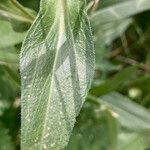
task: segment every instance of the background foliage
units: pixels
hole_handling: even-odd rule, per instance
[[[92,87],[81,112],[77,119],[75,127],[69,144],[66,150],[136,150],[150,150],[150,90],[150,47],[149,40],[150,32],[150,0],[106,0],[96,1],[96,4],[89,0],[87,8],[92,27],[96,54],[96,63],[95,76]],[[37,0],[19,0],[20,4],[15,5],[12,0],[1,0],[0,5],[0,86],[0,150],[19,150],[20,140],[20,86],[19,63],[19,54],[22,42],[28,29],[32,23],[38,11],[39,3]]]

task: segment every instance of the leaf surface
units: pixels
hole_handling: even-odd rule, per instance
[[[150,9],[150,1],[148,0],[132,0],[126,1],[126,0],[124,1],[111,6],[107,7],[103,9],[101,9],[92,15],[90,19],[94,28],[94,30],[100,29],[99,28],[99,26],[110,22],[124,19],[130,17],[139,13]]]
[[[101,97],[100,97],[102,101],[101,102],[105,105],[109,107],[115,112],[118,119],[122,125],[124,127],[128,129],[128,130],[137,131],[135,132],[145,133],[149,135],[150,127],[150,111],[146,109],[138,104],[135,104],[137,103],[131,101],[128,97],[123,96],[123,95],[116,92],[115,92],[108,94]]]
[[[129,67],[128,67],[124,69],[112,77],[113,78],[108,79],[102,83],[98,86],[94,87],[90,90],[90,93],[96,96],[100,96],[108,93],[121,88],[125,83],[129,83],[127,82],[134,78],[135,74],[137,71],[137,66],[131,66]]]
[[[1,49],[4,48],[13,46],[22,42],[25,36],[25,33],[19,33],[15,32],[11,26],[12,25],[8,22],[4,21],[0,21],[0,38],[1,36],[0,41],[0,47]]]
[[[67,144],[74,125],[76,116],[78,115],[90,87],[94,72],[94,61],[93,44],[91,32],[85,9],[85,0],[79,0],[75,1],[69,0],[42,0],[41,3],[40,11],[36,20],[29,31],[22,48],[20,66],[21,66],[22,86],[22,96],[21,100],[22,106],[22,141],[21,145],[23,150],[42,150],[46,149],[55,150],[62,150]]]
[[[127,29],[131,24],[133,22],[131,18],[130,19],[126,19],[113,22],[108,23],[104,25],[101,25],[101,26],[97,32],[96,35],[97,35],[95,43],[96,42],[100,44],[98,45],[110,45],[113,41],[119,37],[121,37],[122,34],[125,33],[125,32]]]
[[[27,31],[33,22],[35,18],[35,14],[36,14],[34,11],[28,8],[26,8],[20,4],[17,0],[0,0],[0,19],[8,21],[11,23],[14,29],[15,30],[21,32]]]

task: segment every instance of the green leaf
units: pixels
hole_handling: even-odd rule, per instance
[[[0,122],[0,138],[1,136],[0,141],[0,150],[15,150],[15,148],[13,142],[12,142],[10,137],[8,133],[8,131]]]
[[[117,145],[118,135],[119,128],[117,119],[113,117],[111,112],[110,111],[106,109],[102,111],[97,111],[92,108],[93,109],[88,109],[85,111],[84,109],[83,108],[84,114],[82,112],[80,117],[86,116],[83,121],[82,124],[76,127],[75,128],[72,135],[69,143],[66,149],[67,150],[104,150],[102,149],[109,150],[111,146],[111,150],[116,150]],[[89,115],[86,111],[91,111],[90,112],[90,115]],[[93,116],[91,116],[92,113]]]
[[[26,33],[16,33],[13,29],[10,23],[5,21],[0,21],[0,38],[1,36],[0,41],[0,49],[7,47],[9,47],[14,46],[14,45],[22,42],[24,38],[25,34]]]
[[[118,145],[117,150],[147,150],[146,147],[147,149],[147,144],[143,137],[140,135],[133,133],[120,133],[119,136]]]
[[[18,55],[14,53],[3,50],[0,50],[0,62],[11,63],[17,63],[18,65]]]
[[[96,36],[96,42],[100,44],[101,45],[107,44],[108,45],[112,43],[113,41],[114,40],[122,35],[127,29],[131,24],[132,23],[132,19],[123,19],[125,20],[114,21],[116,22],[111,22],[106,25],[104,24],[105,25],[101,25],[101,29],[100,27],[96,34],[97,38]]]
[[[90,93],[96,96],[100,96],[106,94],[115,90],[119,88],[129,80],[133,78],[132,77],[136,74],[137,68],[136,66],[132,66],[128,67],[123,70],[110,79],[108,79],[98,86],[95,87],[90,90]]]
[[[3,67],[6,73],[7,72],[11,78],[12,79],[16,82],[14,83],[18,83],[17,84],[20,88],[20,77],[18,69],[19,69],[19,55],[16,48],[14,47],[5,47],[7,48],[2,48],[2,51],[0,48],[0,66],[4,66]]]
[[[148,94],[150,90],[149,86],[150,84],[150,74],[148,74],[143,76],[136,78],[138,79],[131,81],[133,82],[130,82],[129,86],[132,87],[138,87],[139,88],[145,93],[146,90]]]
[[[116,92],[100,97],[100,100],[101,98],[103,104],[111,108],[116,114],[116,116],[121,123],[123,127],[124,127],[130,130],[143,133],[145,134],[145,133],[149,134],[150,132],[150,111],[139,105],[134,102],[133,102],[128,98],[118,93],[114,93]]]
[[[33,22],[34,18],[34,16],[27,11],[24,7],[17,2],[17,0],[1,0],[0,3],[0,18],[6,19],[10,21],[13,20],[24,22],[32,24],[31,23]]]
[[[114,0],[104,0],[106,1],[102,1],[100,5],[102,8],[105,7],[111,6],[115,4],[118,4],[125,1],[131,1],[129,0],[118,0],[112,1]]]
[[[35,14],[36,14],[34,11],[24,7],[20,4],[19,4],[17,0],[0,0],[0,19],[6,20],[9,21],[12,25],[14,29],[15,30],[19,32],[27,31],[33,22],[35,18]]]
[[[35,22],[29,31],[22,48],[20,65],[21,63],[22,89],[22,129],[22,145],[21,143],[22,150],[42,150],[46,149],[57,150],[63,149],[67,144],[74,125],[76,116],[78,115],[90,87],[94,72],[94,58],[92,37],[85,9],[85,0],[78,1],[62,0],[41,0],[41,9]]]
[[[10,76],[10,72],[9,74],[6,68],[7,66],[0,65],[0,85],[4,85],[2,86],[0,86],[0,100],[5,101],[6,99],[6,103],[4,102],[5,104],[9,103],[11,103],[6,106],[11,106],[13,102],[13,101],[16,97],[16,96],[18,93],[17,89],[18,91],[18,89],[15,85],[13,80],[11,80]],[[11,69],[13,70],[14,69],[11,65]]]
[[[12,80],[13,78],[13,82],[14,80],[17,85],[17,87],[18,85],[20,89],[20,76],[17,69],[16,71],[14,67],[13,70],[11,67],[7,66],[5,66],[5,69],[11,78]]]
[[[107,7],[103,9],[101,9],[92,15],[90,19],[91,19],[92,25],[94,27],[94,31],[95,30],[100,27],[99,26],[110,22],[124,19],[132,16],[136,14],[150,9],[150,1],[148,0],[131,0],[129,1],[121,2],[115,5],[113,5],[109,7]]]

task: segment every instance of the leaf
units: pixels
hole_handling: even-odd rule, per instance
[[[94,29],[95,30],[99,29],[99,26],[110,22],[124,19],[132,16],[137,14],[138,13],[145,11],[150,9],[150,1],[148,0],[131,0],[129,1],[121,2],[115,5],[110,6],[103,9],[101,9],[92,15],[90,19],[92,23],[92,25]]]
[[[119,136],[119,138],[117,150],[147,150],[146,147],[147,149],[146,144],[147,146],[146,141],[144,141],[144,138],[139,135],[135,133],[120,133]]]
[[[2,51],[0,48],[0,66],[4,66],[3,67],[6,73],[7,72],[11,78],[12,79],[15,81],[16,84],[17,82],[17,86],[21,87],[20,86],[20,77],[18,69],[19,69],[19,55],[16,48],[14,47],[5,47],[7,48],[2,48]]]
[[[129,0],[114,0],[116,1],[110,0],[106,0],[101,2],[101,6],[102,8],[105,7],[111,6],[115,4],[118,4],[125,1],[131,1]]]
[[[0,130],[1,128],[0,133],[0,138],[1,136],[0,141],[0,150],[15,150],[15,148],[13,142],[12,142],[10,137],[8,133],[8,131],[2,124],[1,122],[0,125]]]
[[[83,112],[81,114],[81,118],[84,116],[86,116],[86,118],[85,118],[80,126],[78,125],[74,130],[69,143],[66,149],[67,150],[104,150],[102,149],[109,150],[111,146],[111,150],[116,150],[117,142],[118,138],[118,134],[119,128],[117,119],[113,117],[110,111],[106,109],[100,112],[93,109],[94,108],[89,109],[85,108],[88,109],[85,111],[83,108],[84,112],[84,115]],[[90,111],[90,115],[86,112],[86,111]],[[91,116],[92,113],[93,116]]]
[[[7,52],[7,51],[0,50],[0,62],[11,63],[18,63],[18,56],[17,58],[18,55],[11,52]]]
[[[131,18],[130,19],[126,19],[113,22],[111,22],[107,24],[101,25],[99,29],[95,34],[95,46],[96,64],[96,69],[98,69],[102,71],[102,72],[111,71],[117,70],[118,67],[110,62],[110,60],[108,60],[108,52],[111,50],[108,47],[108,45],[111,45],[114,40],[122,36],[131,24],[133,22]],[[107,44],[107,48],[106,46]]]
[[[22,47],[20,64],[22,80],[22,126],[22,145],[21,143],[22,150],[42,150],[46,149],[57,150],[63,149],[67,144],[74,125],[76,116],[78,115],[90,87],[94,72],[94,58],[92,37],[88,19],[85,10],[85,1],[55,0],[41,0],[41,9],[35,22],[30,29]]]
[[[141,89],[144,93],[147,92],[145,93],[149,93],[150,89],[149,90],[150,80],[150,75],[148,74],[145,75],[140,77],[139,77],[135,80],[134,80],[131,82],[130,82],[129,86],[132,87],[137,87]]]
[[[100,97],[102,103],[107,106],[111,108],[117,115],[118,120],[121,122],[122,126],[128,129],[128,130],[137,131],[135,132],[145,133],[149,134],[150,132],[150,111],[139,105],[134,102],[133,102],[128,98],[118,93],[114,92],[104,96]]]
[[[0,47],[0,65],[6,65],[4,64],[9,65],[14,65],[18,66],[19,59],[18,55],[19,56],[17,52],[16,53],[16,48],[14,47],[5,47],[7,48],[3,48],[1,49]]]
[[[24,7],[17,2],[17,0],[1,0],[0,3],[0,17],[8,20],[14,20],[28,23],[32,24],[31,23],[33,22],[34,16],[27,11]]]
[[[110,79],[108,79],[98,86],[94,87],[90,90],[90,93],[96,96],[100,96],[106,94],[115,90],[121,87],[123,84],[132,79],[132,78],[135,74],[137,70],[137,67],[135,66],[131,66],[129,67],[128,67],[123,70]]]
[[[12,80],[13,78],[13,82],[14,80],[17,85],[17,87],[18,85],[20,89],[20,77],[17,69],[16,71],[13,67],[13,70],[11,67],[7,66],[5,66],[5,69],[11,78]]]
[[[101,45],[105,45],[103,44],[107,45],[111,44],[113,41],[114,40],[122,35],[127,29],[131,24],[132,23],[132,19],[123,19],[125,20],[121,20],[113,22],[107,23],[107,26],[106,24],[101,26],[97,32],[96,42],[100,44]]]
[[[6,20],[10,22],[12,25],[14,29],[15,30],[19,32],[22,32],[27,31],[33,22],[35,18],[35,14],[36,14],[34,11],[24,7],[20,4],[19,4],[17,0],[0,0],[0,19]]]
[[[5,21],[0,21],[0,38],[1,36],[0,41],[0,49],[7,47],[10,47],[22,42],[24,38],[25,34],[26,33],[16,33],[12,28],[10,23]]]
[[[0,86],[0,100],[4,100],[5,101],[6,99],[6,105],[7,103],[11,103],[11,104],[7,106],[11,106],[13,102],[13,99],[15,99],[17,94],[18,94],[18,90],[17,92],[18,89],[15,85],[13,80],[10,80],[10,75],[6,69],[6,66],[4,66],[0,65],[0,85],[4,85],[2,86]]]

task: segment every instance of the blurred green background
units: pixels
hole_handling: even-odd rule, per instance
[[[95,47],[96,64],[95,71],[95,77],[91,89],[81,112],[77,119],[73,133],[68,146],[65,150],[150,150],[150,0],[87,0],[87,9],[92,28]],[[0,150],[20,150],[20,82],[19,65],[19,54],[23,40],[39,9],[39,0],[18,0],[19,3],[14,3],[15,0],[0,0]]]

